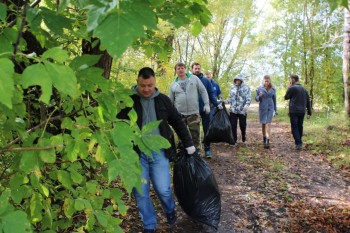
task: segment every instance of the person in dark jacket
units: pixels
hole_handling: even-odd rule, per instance
[[[131,96],[134,101],[133,108],[137,114],[137,123],[140,129],[145,125],[154,121],[161,120],[159,127],[152,133],[161,135],[170,141],[171,147],[167,149],[156,152],[152,151],[152,157],[148,156],[141,151],[136,146],[135,150],[138,152],[142,169],[142,182],[141,192],[138,192],[136,188],[132,189],[135,197],[141,219],[143,223],[143,233],[155,232],[157,221],[157,217],[149,194],[150,188],[150,181],[152,181],[153,187],[159,198],[167,218],[168,223],[172,225],[176,220],[175,203],[172,194],[170,171],[169,157],[173,156],[176,152],[174,137],[173,133],[169,125],[171,125],[181,140],[188,154],[192,154],[196,151],[194,145],[188,130],[183,121],[179,113],[170,101],[169,97],[159,92],[156,86],[156,80],[154,71],[150,67],[145,67],[140,70],[138,75],[137,84],[133,89],[136,93]],[[123,110],[118,114],[118,118],[123,119],[128,119],[128,112],[132,109],[128,108]]]
[[[311,105],[308,93],[306,89],[299,83],[299,77],[296,75],[290,75],[290,84],[284,98],[285,100],[289,100],[289,114],[291,126],[292,134],[295,141],[296,149],[301,150],[303,144],[302,140],[303,132],[303,123],[305,115],[307,108],[307,115],[308,119],[312,114],[311,109]]]
[[[192,71],[190,72],[195,75],[201,80],[207,91],[209,98],[210,105],[216,107],[220,110],[224,109],[223,108],[221,104],[220,106],[216,98],[214,90],[211,83],[201,72],[201,65],[196,62],[191,65]],[[202,124],[204,135],[205,136],[207,132],[209,126],[210,120],[210,111],[207,111],[206,107],[202,99],[203,98],[199,98],[199,107],[200,113],[202,120]],[[205,143],[204,145],[205,157],[207,158],[211,158],[210,143]]]

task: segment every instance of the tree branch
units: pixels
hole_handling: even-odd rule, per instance
[[[0,149],[0,154],[6,152],[24,151],[40,151],[45,150],[54,149],[58,147],[62,147],[65,145],[52,145],[54,146],[38,147],[24,147],[12,148]]]

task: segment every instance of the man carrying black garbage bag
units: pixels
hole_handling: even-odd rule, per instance
[[[188,155],[184,149],[179,152],[179,159],[174,163],[173,176],[174,192],[181,206],[185,213],[195,220],[213,227],[217,229],[220,221],[221,205],[221,195],[216,180],[212,171],[208,164],[201,158],[197,152],[192,155]]]
[[[182,143],[185,147],[185,151],[189,154],[195,153],[195,147],[186,126],[182,120],[181,116],[173,105],[168,97],[160,92],[156,87],[156,80],[154,70],[148,67],[143,67],[139,72],[137,80],[137,85],[133,87],[134,94],[131,96],[134,102],[133,108],[137,114],[137,123],[140,129],[147,124],[158,120],[162,120],[158,128],[151,133],[160,135],[167,139],[170,143],[172,147],[156,152],[152,151],[152,156],[149,156],[139,150],[139,148],[135,148],[139,155],[142,172],[140,179],[143,179],[141,190],[133,189],[133,193],[135,197],[140,216],[143,224],[143,233],[150,233],[155,232],[157,221],[157,215],[153,206],[150,194],[150,182],[152,182],[155,191],[160,200],[168,222],[172,226],[176,220],[175,203],[173,199],[171,185],[169,158],[176,154],[176,150],[173,133],[170,127],[171,126],[180,138]],[[128,119],[128,115],[130,108],[123,110],[117,117],[121,119]]]

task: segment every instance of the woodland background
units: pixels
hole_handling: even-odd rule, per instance
[[[282,107],[287,104],[281,100],[288,84],[288,76],[292,73],[299,75],[303,84],[309,91],[313,106],[326,121],[337,122],[337,126],[349,130],[349,50],[350,20],[347,1],[245,0],[219,0],[215,1],[195,0],[179,0],[175,1],[159,0],[133,0],[125,1],[109,0],[16,1],[2,0],[0,4],[0,171],[0,232],[122,232],[120,224],[128,208],[124,200],[133,187],[140,185],[138,156],[133,150],[133,142],[147,153],[170,145],[165,139],[149,134],[160,122],[152,123],[140,130],[136,125],[136,112],[130,112],[130,121],[122,121],[115,117],[121,109],[132,105],[130,86],[135,84],[137,71],[146,65],[156,69],[159,90],[168,94],[168,86],[174,78],[174,64],[180,60],[188,65],[195,61],[201,63],[204,71],[210,70],[221,87],[225,98],[235,75],[242,73],[246,76],[246,82],[254,90],[260,83],[263,75],[270,74],[278,91],[279,103]],[[331,150],[330,157],[340,166],[348,166],[350,162],[349,154]]]

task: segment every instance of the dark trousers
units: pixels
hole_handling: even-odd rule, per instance
[[[303,124],[305,113],[291,113],[289,114],[290,118],[291,128],[293,137],[295,141],[295,145],[302,145],[303,126]]]
[[[247,115],[239,114],[237,114],[230,112],[230,116],[229,116],[232,129],[232,132],[235,143],[237,142],[237,125],[239,120],[240,131],[241,129],[242,141],[245,142],[246,140],[246,135],[247,119]]]
[[[210,120],[210,114],[206,114],[205,112],[201,112],[200,115],[201,115],[203,131],[204,133],[204,137],[202,138],[204,138],[207,132],[209,126]],[[210,143],[206,144],[204,142],[204,149],[205,151],[209,151],[210,149]]]

